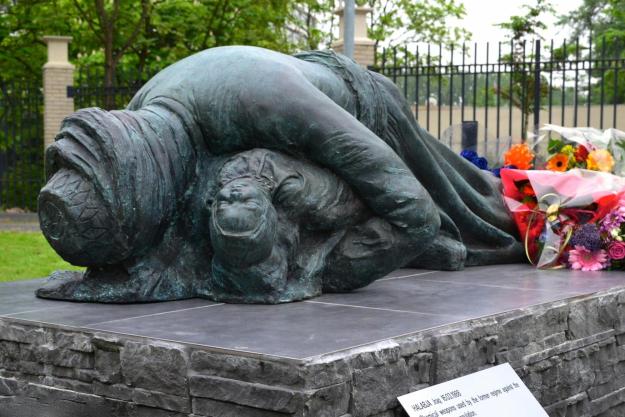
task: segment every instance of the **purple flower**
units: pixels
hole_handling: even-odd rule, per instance
[[[473,164],[480,169],[484,170],[488,170],[488,163],[487,159],[478,155],[475,151],[471,150],[463,150],[460,154],[463,158],[469,161]]]
[[[487,170],[488,168],[488,162],[486,158],[482,157],[476,157],[476,158],[472,160],[473,164],[479,168],[483,170]]]
[[[606,233],[609,235],[613,229],[620,229],[621,225],[625,220],[625,215],[621,209],[621,206],[619,208],[610,212],[602,219],[601,224],[601,229],[600,227],[601,232]]]
[[[470,161],[473,162],[473,158],[474,159],[478,157],[478,155],[475,151],[471,150],[462,150],[460,154],[461,156]]]
[[[602,243],[599,228],[594,224],[587,223],[583,225],[575,230],[572,237],[569,242],[571,246],[578,247],[582,247],[587,249],[590,251],[595,251],[601,249]]]

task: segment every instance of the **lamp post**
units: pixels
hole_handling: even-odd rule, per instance
[[[348,57],[354,59],[355,16],[355,0],[345,0],[344,11],[344,54]]]

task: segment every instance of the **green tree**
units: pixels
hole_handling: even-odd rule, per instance
[[[315,25],[314,20],[317,14],[327,13],[331,8],[330,1],[295,0],[19,0],[0,0],[0,73],[4,79],[24,75],[39,81],[45,58],[44,35],[73,35],[70,52],[73,60],[79,65],[88,64],[101,66],[104,70],[104,81],[107,86],[115,84],[118,69],[135,68],[141,69],[154,65],[163,66],[206,48],[235,44],[253,45],[288,52],[298,47],[314,47],[327,35]],[[294,27],[304,34],[295,38],[288,36],[289,29]]]
[[[68,34],[69,26],[63,8],[59,7],[59,2],[55,0],[24,0],[20,1],[6,0],[0,0],[0,78],[5,80],[26,79],[40,80],[42,72],[42,66],[45,62],[46,56],[45,44],[43,40],[43,35]]]
[[[511,53],[501,57],[503,63],[510,64],[512,68],[510,76],[512,80],[511,84],[495,87],[504,99],[509,100],[516,107],[520,109],[523,115],[522,136],[522,141],[526,142],[528,135],[530,118],[535,110],[536,83],[539,83],[539,103],[549,92],[547,79],[541,76],[536,77],[534,71],[525,63],[535,58],[534,52],[526,53],[526,49],[532,38],[541,38],[540,31],[547,28],[543,20],[544,15],[554,13],[554,9],[549,0],[536,0],[535,5],[524,5],[523,7],[527,12],[523,15],[512,15],[508,21],[496,25],[509,31],[508,38],[513,42],[515,46]]]
[[[368,6],[373,9],[369,31],[369,35],[376,43],[376,47],[382,42],[392,45],[410,42],[427,42],[448,45],[456,44],[461,41],[470,38],[470,34],[465,29],[452,25],[452,19],[462,19],[466,13],[463,3],[453,0],[360,0],[359,4]]]
[[[579,8],[566,15],[560,17],[559,24],[573,29],[572,36],[573,40],[580,38],[589,40],[592,45],[592,57],[588,57],[596,60],[599,56],[612,59],[620,59],[625,58],[625,0],[584,0]],[[592,92],[595,97],[600,97],[600,90],[604,90],[606,101],[610,103],[625,103],[625,70],[621,69],[616,71],[613,69],[593,71],[593,76],[600,80],[594,83],[594,87]],[[570,42],[570,47],[565,51],[560,51],[564,57],[568,57],[576,53],[574,46],[574,42]],[[584,53],[589,56],[590,49],[585,48]]]

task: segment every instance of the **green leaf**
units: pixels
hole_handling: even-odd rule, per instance
[[[551,154],[559,153],[564,146],[565,146],[565,142],[563,140],[550,138],[548,144],[547,151]]]

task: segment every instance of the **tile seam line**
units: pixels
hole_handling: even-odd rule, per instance
[[[432,274],[438,272],[442,272],[440,271],[426,271],[428,272],[417,273],[403,276],[395,277],[382,278],[374,281],[373,283],[382,281],[386,281],[402,279],[414,277],[419,276]]]
[[[14,315],[25,314],[33,313],[35,312],[48,311],[61,309],[67,307],[64,305],[61,306],[53,307],[36,309],[32,310],[21,311],[12,313],[4,314],[0,314],[0,317],[4,317],[13,318]]]
[[[487,284],[472,282],[462,282],[447,280],[420,279],[418,280],[433,283],[448,283],[454,285],[472,285],[484,287],[505,289],[514,290],[530,291],[547,292],[553,291],[549,289],[531,288],[526,288],[520,287],[506,286],[491,284]],[[570,291],[567,291],[562,293],[564,294]]]
[[[349,304],[337,303],[318,301],[308,300],[303,301],[306,303],[320,304],[336,306],[366,309],[399,313],[417,314],[438,317],[444,317],[458,319],[460,316],[441,313],[441,314],[417,311],[399,310],[382,308],[378,307],[362,306]]]
[[[97,325],[114,323],[122,321],[156,316],[163,315],[171,313],[176,313],[180,312],[213,307],[225,305],[225,303],[218,303],[209,305],[193,307],[162,312],[143,315],[129,317],[118,319],[99,322],[87,323],[83,326],[90,326]]]

